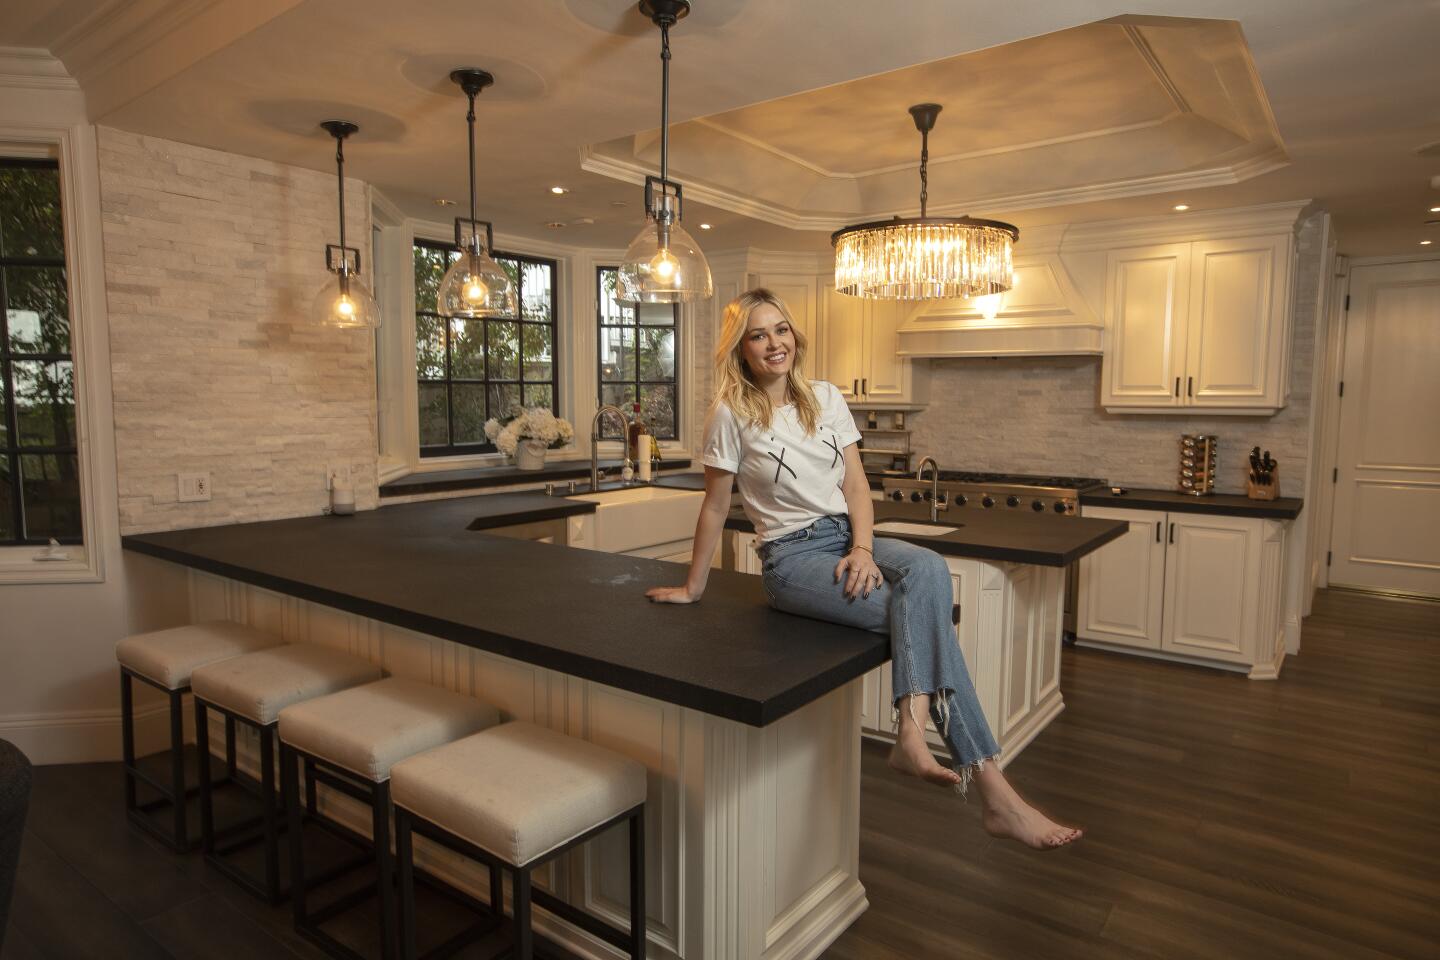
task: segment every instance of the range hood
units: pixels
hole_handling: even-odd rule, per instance
[[[998,309],[983,311],[977,300],[945,300],[923,301],[898,329],[898,354],[912,358],[943,357],[1101,355],[1103,326],[1075,286],[1054,245],[1045,237],[1022,256],[1015,256],[1015,288],[999,297]]]

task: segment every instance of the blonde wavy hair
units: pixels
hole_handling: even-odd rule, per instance
[[[744,359],[742,342],[753,310],[767,304],[777,309],[788,323],[795,342],[795,355],[787,377],[787,398],[795,404],[799,420],[808,434],[813,434],[819,423],[820,403],[803,371],[809,340],[796,324],[782,299],[768,289],[757,288],[742,293],[726,306],[715,351],[716,387],[716,403],[722,402],[743,422],[767,430],[772,422],[773,408],[769,396],[756,382]]]

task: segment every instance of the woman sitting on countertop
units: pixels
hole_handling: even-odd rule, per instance
[[[860,436],[843,398],[833,385],[803,377],[807,338],[792,322],[783,301],[767,289],[754,289],[728,303],[716,352],[717,396],[707,420],[703,444],[706,490],[695,536],[692,564],[684,586],[653,588],[646,595],[656,602],[689,603],[700,600],[729,508],[732,488],[737,478],[745,509],[762,541],[763,585],[773,606],[787,612],[890,634],[896,717],[908,715],[888,760],[892,769],[965,792],[972,779],[982,794],[984,830],[995,836],[1015,839],[1037,849],[1054,849],[1081,837],[1082,831],[1053,822],[1019,797],[995,762],[1000,750],[984,717],[954,635],[950,574],[943,559],[931,550],[892,538],[872,539],[873,505],[855,444]],[[930,752],[919,717],[928,712],[950,749],[956,769],[943,767]]]

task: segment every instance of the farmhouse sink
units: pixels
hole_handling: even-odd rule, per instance
[[[695,527],[705,492],[684,489],[644,486],[569,495],[566,499],[587,501],[597,504],[593,517],[594,529],[594,549],[609,552],[631,551],[693,538]]]
[[[959,530],[959,526],[946,526],[893,520],[878,523],[873,526],[873,532],[881,534],[890,533],[914,536],[938,536]]]

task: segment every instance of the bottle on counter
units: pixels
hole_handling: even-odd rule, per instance
[[[627,451],[626,456],[634,463],[638,464],[642,457],[648,460],[649,447],[640,445],[641,437],[650,435],[650,431],[641,414],[641,406],[639,402],[635,402],[632,407],[632,415],[627,428]]]

